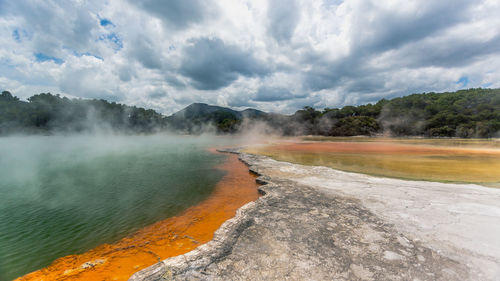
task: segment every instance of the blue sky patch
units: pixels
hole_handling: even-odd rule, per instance
[[[464,76],[460,78],[456,83],[457,84],[461,84],[462,87],[466,87],[469,83],[470,81],[468,77],[466,76]]]
[[[100,19],[100,25],[103,26],[107,26],[109,25],[114,26],[114,25],[110,20],[103,18],[104,19]]]
[[[36,59],[37,63],[38,62],[52,61],[57,64],[61,64],[65,61],[63,59],[51,56],[46,55],[42,53],[35,53],[34,55]]]
[[[104,61],[104,58],[100,56],[93,54],[89,52],[85,52],[81,53],[74,51],[74,55],[78,57],[87,56],[91,56],[96,58],[102,61]]]
[[[115,32],[113,32],[105,35],[101,35],[98,40],[100,41],[104,41],[107,40],[113,43],[113,48],[116,52],[117,51],[123,48],[123,43],[122,41]]]
[[[16,29],[12,32],[12,36],[16,42],[21,42],[21,35],[18,29]]]
[[[12,37],[15,41],[19,43],[22,42],[23,39],[31,39],[30,36],[31,38],[30,34],[28,34],[26,30],[17,28],[15,28],[12,32]]]

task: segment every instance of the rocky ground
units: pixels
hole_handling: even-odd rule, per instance
[[[271,160],[267,157],[241,154],[241,159],[250,166],[251,170],[260,175],[262,197],[242,207],[234,218],[226,222],[216,233],[212,241],[187,254],[165,260],[132,276],[131,281],[144,280],[495,280],[499,279],[500,257],[496,237],[500,237],[498,228],[500,203],[500,192],[486,188],[464,188],[458,185],[395,180],[341,172],[322,167],[309,167]],[[460,203],[461,198],[484,212],[484,203],[490,207],[486,213],[476,212],[469,208],[464,220],[460,220],[461,213],[449,207],[444,199],[434,204],[436,194],[430,193],[429,202],[417,202],[422,194],[433,188],[450,192],[465,192],[465,196],[451,198],[456,203]],[[473,225],[477,234],[464,224],[475,219],[480,221]],[[466,241],[476,239],[486,239],[479,243]],[[485,201],[482,205],[477,202],[482,197]],[[460,229],[465,229],[461,236]]]

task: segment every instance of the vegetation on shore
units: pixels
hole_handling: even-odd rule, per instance
[[[378,103],[356,106],[346,106],[342,108],[326,109],[319,111],[309,107],[300,110],[290,117],[293,122],[288,127],[288,132],[292,132],[293,123],[303,124],[301,134],[311,135],[344,136],[387,134],[393,136],[455,137],[470,138],[474,137],[485,138],[497,137],[500,130],[500,89],[469,89],[455,92],[414,94],[389,100],[382,99]]]
[[[148,133],[161,128],[163,116],[153,110],[132,106],[128,106],[104,100],[71,99],[48,93],[42,93],[31,97],[23,101],[4,90],[0,96],[0,134],[19,133],[41,133],[93,131],[97,129],[111,129],[117,131],[136,133]]]
[[[5,90],[0,96],[0,135],[19,132],[36,133],[50,133],[60,131],[78,132],[100,128],[109,128],[116,131],[134,133],[148,133],[164,130],[193,134],[200,133],[208,128],[218,133],[236,133],[258,122],[264,123],[272,130],[284,135],[313,135],[336,136],[377,135],[405,136],[483,138],[499,137],[500,128],[500,89],[483,89],[479,88],[453,92],[413,94],[388,100],[383,99],[376,103],[357,106],[347,106],[340,108],[326,108],[320,111],[310,107],[305,107],[291,115],[267,113],[253,109],[238,111],[222,107],[196,103],[168,117],[149,109],[124,105],[104,100],[71,99],[48,93],[44,93],[32,96],[26,101],[22,101]]]

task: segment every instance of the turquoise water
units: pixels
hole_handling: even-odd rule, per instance
[[[225,158],[205,151],[215,141],[199,138],[159,136],[111,136],[105,137],[75,136],[21,137],[0,138],[0,280],[10,280],[48,265],[57,258],[71,254],[81,253],[104,243],[111,243],[144,226],[174,215],[206,198],[223,175],[221,171],[213,168]]]

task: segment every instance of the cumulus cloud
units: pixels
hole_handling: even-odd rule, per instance
[[[40,92],[60,93],[68,96],[88,98],[102,98],[150,108],[169,114],[193,102],[202,102],[240,108],[255,107],[263,110],[291,113],[304,106],[331,107],[365,103],[423,91],[442,91],[473,87],[500,87],[500,21],[500,2],[488,0],[379,0],[319,0],[315,1],[297,0],[290,1],[274,0],[182,0],[169,1],[151,0],[71,1],[2,0],[0,5],[0,88],[24,98]]]
[[[216,15],[216,9],[215,7],[216,3],[208,0],[171,0],[167,1],[159,0],[145,0],[141,1],[131,1],[131,3],[135,4],[143,9],[152,15],[157,17],[162,20],[167,27],[177,29],[184,29],[193,24],[202,22],[207,19]]]
[[[131,57],[134,57],[137,61],[141,63],[143,67],[150,69],[161,69],[162,65],[161,61],[162,59],[162,55],[154,45],[154,42],[149,38],[141,35],[135,40],[134,44],[131,44],[130,53]]]
[[[306,96],[304,95],[295,95],[289,91],[289,89],[282,87],[272,87],[264,86],[260,88],[259,89],[256,94],[253,98],[254,101],[265,102],[272,102],[288,100],[296,98],[303,98]]]
[[[202,90],[217,90],[230,84],[241,76],[249,77],[266,75],[269,71],[264,63],[256,59],[251,52],[243,50],[237,46],[226,44],[219,38],[197,38],[189,41],[190,45],[185,47],[183,57],[179,71],[182,75],[191,79],[195,88]]]
[[[37,52],[56,57],[61,56],[65,49],[69,49],[77,51],[87,50],[91,48],[92,38],[99,26],[98,22],[94,18],[92,8],[84,6],[76,2],[66,1],[29,1],[22,0],[18,1],[3,1],[3,13],[2,17],[11,19],[19,26],[12,31],[15,34],[23,33],[23,42],[30,41]],[[21,41],[19,37],[17,35],[17,41]]]
[[[268,1],[268,12],[267,14],[269,23],[268,24],[268,31],[271,36],[276,40],[281,43],[287,43],[292,37],[294,32],[300,18],[300,8],[298,5],[296,0],[277,0],[273,1]]]

